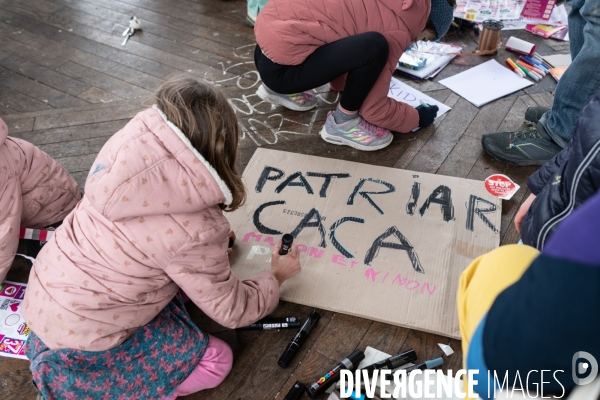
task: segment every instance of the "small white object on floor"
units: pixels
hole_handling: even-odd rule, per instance
[[[449,356],[453,354],[454,352],[450,345],[442,344],[443,343],[438,343],[439,346],[445,354],[447,356]]]

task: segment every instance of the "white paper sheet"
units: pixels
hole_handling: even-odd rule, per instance
[[[422,101],[430,105],[435,105],[439,107],[436,119],[451,109],[450,107],[434,99],[415,89],[393,77],[390,83],[390,88],[387,96],[396,100],[410,105],[415,108],[420,105]]]
[[[572,62],[570,54],[557,54],[559,55],[542,56],[542,57],[547,63],[556,68],[565,66],[569,66]]]
[[[504,67],[494,60],[491,60],[449,78],[439,81],[440,83],[478,107],[534,84],[533,82],[520,77],[510,70]]]

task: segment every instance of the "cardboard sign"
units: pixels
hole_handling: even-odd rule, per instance
[[[248,191],[248,198],[245,206],[227,216],[238,238],[231,259],[233,269],[240,279],[246,279],[259,272],[269,270],[271,247],[279,242],[283,233],[291,233],[300,247],[303,272],[282,284],[281,298],[288,301],[457,338],[460,336],[455,302],[460,274],[472,260],[498,246],[501,217],[501,201],[487,192],[482,182],[270,150],[258,149],[244,171],[244,181]]]

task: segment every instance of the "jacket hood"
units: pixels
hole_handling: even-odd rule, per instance
[[[194,213],[219,204],[229,205],[233,198],[230,190],[214,169],[194,147],[180,129],[168,120],[162,111],[155,106],[137,114],[123,129],[111,137],[101,150],[92,167],[85,186],[85,194],[95,210],[112,222],[137,217],[156,215]]]
[[[8,128],[5,122],[0,118],[0,146],[4,145],[5,142],[8,136]]]

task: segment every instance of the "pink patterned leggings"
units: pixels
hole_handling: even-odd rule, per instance
[[[231,370],[233,362],[233,356],[231,348],[223,341],[213,336],[209,335],[209,343],[204,355],[199,363],[191,373],[180,385],[173,394],[165,400],[173,400],[180,396],[185,396],[199,391],[216,387],[224,380]]]

